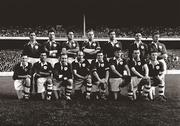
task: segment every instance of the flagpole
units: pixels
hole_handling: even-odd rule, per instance
[[[86,23],[85,14],[83,14],[83,36],[85,39],[86,35]]]

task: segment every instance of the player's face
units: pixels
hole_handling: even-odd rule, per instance
[[[67,55],[62,55],[60,59],[62,64],[66,64],[67,62]]]
[[[158,54],[159,53],[153,52],[155,53],[151,53],[151,60],[153,61],[157,60]]]
[[[103,59],[103,53],[98,53],[97,56],[98,61],[102,61]]]
[[[95,32],[92,31],[88,32],[88,38],[89,40],[93,40],[94,38],[94,33]]]
[[[82,52],[78,52],[77,58],[80,60],[82,60],[84,57],[84,53]]]
[[[114,40],[116,37],[116,33],[114,32],[112,32],[109,34],[110,40]]]
[[[133,53],[133,58],[137,59],[140,58],[140,51],[138,50],[134,50]]]
[[[153,41],[156,42],[158,41],[160,36],[158,35],[160,34],[157,34],[153,36]]]
[[[141,33],[137,33],[135,36],[135,40],[137,41],[141,41],[142,37]]]
[[[49,39],[51,40],[55,40],[55,33],[53,32],[49,32]]]
[[[30,41],[35,41],[36,39],[36,34],[35,33],[31,33],[30,36]]]
[[[22,56],[22,62],[24,63],[28,62],[28,57],[26,56]]]
[[[40,58],[41,61],[44,62],[46,61],[47,55],[46,53],[41,53]]]
[[[68,34],[68,38],[69,40],[73,40],[74,38],[74,33],[73,32],[69,32]]]
[[[124,54],[120,51],[122,50],[119,50],[114,52],[115,56],[115,57],[120,58],[122,58],[122,54]]]

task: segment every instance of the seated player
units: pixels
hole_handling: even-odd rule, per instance
[[[96,97],[96,99],[102,98],[100,99],[106,100],[107,90],[108,92],[108,87],[109,71],[109,66],[108,61],[104,60],[104,56],[102,51],[98,51],[100,52],[97,52],[97,57],[96,59],[92,61],[91,65],[92,77],[92,92],[94,92]]]
[[[104,54],[107,59],[115,57],[114,56],[114,52],[111,50],[114,50],[114,48],[121,48],[122,50],[122,43],[119,41],[117,41],[116,36],[116,34],[114,30],[110,30],[109,33],[109,41],[104,44],[104,49],[103,47]]]
[[[31,32],[30,35],[30,41],[26,44],[24,46],[23,50],[23,54],[26,54],[28,57],[28,62],[32,63],[32,66],[35,62],[39,61],[40,51],[41,44],[36,41],[36,36],[35,32]]]
[[[139,49],[135,47],[132,52],[133,53],[132,56],[131,61],[130,59],[129,65],[131,72],[131,84],[129,88],[128,95],[128,96],[130,99],[131,100],[136,100],[137,96],[136,95],[137,91],[139,94],[139,96],[141,96],[143,92],[144,89],[144,100],[149,100],[148,97],[150,90],[151,86],[150,85],[150,79],[148,73],[149,75],[149,70],[147,64],[145,60],[140,58],[140,51]]]
[[[60,57],[59,58],[59,62],[55,63],[54,70],[54,78],[53,80],[54,84],[53,89],[55,96],[56,99],[59,99],[63,94],[65,89],[65,99],[69,101],[70,99],[71,101],[71,94],[73,86],[72,71],[72,67],[70,63],[68,63],[68,57],[66,53],[61,53]]]
[[[40,61],[36,62],[33,67],[33,75],[37,85],[37,93],[40,93],[41,95],[42,100],[51,100],[52,89],[52,85],[53,86],[51,77],[52,75],[52,70],[53,70],[51,65],[50,63],[46,61],[47,57],[47,55],[45,51],[41,51],[40,56]]]
[[[109,78],[110,90],[113,94],[114,99],[117,100],[119,91],[120,91],[120,87],[122,86],[122,87],[126,85],[129,85],[130,83],[131,78],[130,77],[130,71],[128,66],[126,60],[122,58],[123,52],[122,54],[121,48],[115,48],[114,51],[114,57],[110,59],[109,63],[110,67],[110,76]],[[126,74],[126,75],[123,74],[127,73]]]
[[[96,58],[96,53],[101,50],[101,48],[99,42],[95,41],[94,40],[94,31],[92,30],[91,29],[88,33],[88,41],[84,42],[82,46],[82,49],[85,54],[85,58],[87,59],[91,59],[91,60]]]
[[[164,64],[158,60],[158,51],[155,47],[154,49],[151,49],[150,56],[150,61],[148,63],[149,72],[149,76],[151,80],[151,86],[156,87],[158,87],[158,95],[157,100],[165,102],[168,99],[165,96],[165,84],[164,79],[165,69],[164,69],[165,67],[163,66]]]
[[[57,61],[58,63],[58,56],[57,55],[61,52],[61,48],[59,43],[55,41],[55,32],[53,29],[49,31],[49,40],[45,43],[43,45],[44,50],[46,51],[48,59],[47,57],[47,60],[50,64],[51,62],[52,67],[54,67],[54,65]]]
[[[72,31],[68,31],[67,33],[68,41],[63,43],[62,46],[62,52],[66,52],[68,55],[68,62],[71,63],[73,62],[76,56],[76,55],[80,48],[79,49],[79,45],[77,41],[74,41],[74,32]]]
[[[74,86],[75,94],[82,94],[82,92],[84,92],[84,89],[86,94],[86,99],[88,100],[90,99],[90,95],[92,86],[90,72],[90,64],[87,59],[84,58],[84,53],[81,51],[80,50],[77,54],[77,58],[73,61],[72,65],[74,77]]]
[[[26,54],[22,54],[21,57],[21,62],[15,65],[13,70],[14,72],[13,76],[14,82],[14,86],[19,100],[23,99],[23,98],[27,100],[29,99],[30,88],[31,84],[31,74],[32,64],[30,63],[28,63],[28,58]]]

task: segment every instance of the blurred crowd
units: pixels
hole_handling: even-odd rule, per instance
[[[100,38],[104,38],[109,36],[107,34],[110,29],[114,29],[116,31],[117,35],[117,37],[134,37],[134,33],[139,32],[141,32],[144,38],[145,37],[151,37],[151,34],[155,31],[159,30],[161,35],[161,37],[170,37],[174,38],[176,37],[180,37],[180,26],[129,26],[127,27],[123,26],[114,28],[106,26],[95,26],[93,28],[95,32],[95,37]],[[58,37],[66,37],[66,33],[68,29],[73,29],[75,34],[75,37],[78,38],[83,36],[83,31],[82,27],[74,26],[52,25],[39,25],[37,26],[1,26],[0,29],[0,36],[13,37],[24,37],[29,36],[29,32],[31,31],[35,31],[38,37],[44,37],[48,36],[48,29],[53,27],[57,30],[56,35]],[[88,29],[88,28],[89,27],[85,28]]]

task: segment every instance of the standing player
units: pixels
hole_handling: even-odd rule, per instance
[[[52,70],[53,70],[51,65],[50,63],[46,61],[47,57],[47,55],[45,51],[41,51],[40,56],[40,61],[36,62],[33,67],[33,73],[35,74],[33,74],[37,84],[37,93],[40,93],[41,95],[42,100],[44,100],[46,98],[47,100],[51,100],[52,88],[53,84],[52,83],[51,74],[52,76]]]
[[[65,99],[69,101],[70,99],[71,101],[71,94],[73,86],[72,71],[72,67],[70,63],[68,63],[68,57],[66,53],[62,53],[59,58],[59,62],[56,63],[54,67],[54,84],[53,89],[56,99],[58,99],[62,96],[64,92],[64,87],[65,89]]]
[[[62,48],[62,52],[66,52],[68,55],[68,62],[72,63],[75,58],[76,55],[80,48],[79,49],[79,45],[77,41],[74,41],[74,32],[72,31],[68,31],[67,33],[68,41],[63,43]]]
[[[135,47],[133,50],[132,58],[130,60],[129,64],[131,72],[131,84],[128,92],[128,96],[130,99],[131,100],[136,100],[136,93],[138,90],[139,95],[142,95],[144,89],[144,100],[149,100],[148,97],[148,95],[150,91],[151,86],[150,85],[149,70],[146,62],[145,59],[141,59],[140,56],[141,54],[140,49]]]
[[[54,67],[54,65],[57,61],[58,63],[58,55],[57,57],[58,53],[62,52],[61,51],[61,48],[59,43],[55,41],[55,31],[54,30],[50,30],[49,33],[49,40],[45,43],[43,45],[44,50],[46,51],[47,55],[48,56],[47,61],[51,63],[52,67]]]
[[[31,74],[32,64],[30,63],[28,63],[28,58],[26,54],[22,54],[21,57],[21,62],[15,65],[13,70],[14,72],[13,76],[14,82],[14,86],[19,100],[23,99],[23,98],[27,100],[28,99],[29,99],[30,88],[31,84]]]
[[[120,91],[120,87],[125,85],[129,85],[131,80],[130,75],[130,71],[128,66],[126,60],[122,58],[123,53],[122,52],[120,48],[115,48],[114,51],[114,56],[116,57],[111,58],[109,62],[110,68],[110,76],[109,80],[110,86],[110,90],[113,94],[115,100],[117,100],[118,96],[118,92]],[[127,74],[125,75],[124,76],[125,70]]]
[[[96,57],[96,53],[101,50],[101,48],[99,42],[95,41],[94,40],[94,31],[92,30],[91,29],[88,33],[88,41],[84,42],[82,46],[82,49],[85,54],[85,58],[88,59],[95,59]]]
[[[110,30],[112,31],[109,31],[109,41],[105,43],[103,51],[104,51],[104,53],[105,57],[109,59],[110,58],[114,57],[114,51],[113,53],[114,48],[121,48],[122,50],[122,46],[121,42],[117,41],[116,38],[116,34],[114,30]]]
[[[136,48],[140,50],[140,57],[141,59],[145,59],[146,60],[148,56],[148,46],[144,43],[141,41],[142,37],[141,33],[136,33],[135,36],[135,40],[131,45],[130,43],[129,52],[129,57],[131,60],[133,52],[133,48]]]
[[[151,86],[158,86],[158,95],[159,95],[157,99],[164,102],[168,99],[165,96],[165,83],[164,79],[165,71],[164,67],[165,68],[163,63],[162,62],[158,60],[158,56],[159,56],[157,48],[153,48],[153,50],[151,47],[150,57],[150,61],[148,63],[149,72],[149,76],[151,80]]]
[[[82,94],[83,87],[84,89],[85,87],[86,93],[86,99],[90,99],[90,95],[92,86],[90,72],[90,64],[87,59],[84,58],[84,53],[81,51],[80,50],[77,54],[77,59],[74,60],[72,64],[74,76],[74,86],[75,94]]]
[[[95,92],[96,98],[97,99],[99,99],[99,97],[102,99],[106,100],[106,95],[108,88],[109,71],[109,66],[108,61],[104,60],[104,56],[102,51],[98,51],[100,52],[97,52],[97,57],[96,59],[92,61],[91,65],[92,75],[92,92]]]
[[[23,50],[23,54],[26,54],[28,57],[28,61],[33,64],[39,60],[40,52],[41,43],[40,45],[36,40],[36,36],[35,32],[31,32],[30,35],[30,41],[26,44],[24,46]]]

